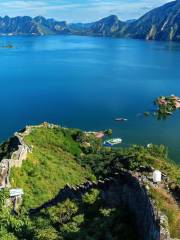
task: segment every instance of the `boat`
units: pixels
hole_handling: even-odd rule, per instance
[[[116,118],[115,121],[122,121],[120,122],[124,121],[128,121],[128,119],[124,118]]]
[[[122,139],[120,138],[113,138],[115,139],[111,139],[104,141],[103,145],[106,146],[111,147],[118,144],[122,143]]]
[[[172,112],[168,112],[167,110],[166,114],[170,115],[174,115],[173,114]]]

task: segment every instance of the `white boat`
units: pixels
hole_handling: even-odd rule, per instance
[[[128,121],[128,119],[124,118],[116,118],[115,121],[123,122],[124,121]]]
[[[120,138],[113,138],[115,139],[111,139],[104,141],[103,145],[106,146],[111,146],[109,147],[122,143],[122,139]]]
[[[172,112],[166,112],[166,114],[170,115],[174,115],[173,114]]]

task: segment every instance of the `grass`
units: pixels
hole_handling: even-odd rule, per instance
[[[135,145],[131,147],[126,149],[123,149],[122,153],[124,156],[129,155],[129,156],[134,155],[135,156],[131,159],[130,157],[130,162],[134,163],[135,164],[135,168],[136,170],[136,166],[140,166],[141,165],[146,166],[153,167],[156,169],[158,169],[163,172],[166,173],[172,183],[172,180],[175,184],[180,185],[180,166],[168,158],[168,152],[167,148],[163,145],[153,145],[149,148]]]
[[[33,151],[28,155],[27,159],[23,164],[21,168],[13,168],[11,172],[11,178],[10,180],[13,187],[23,188],[25,193],[24,198],[24,205],[27,209],[36,207],[40,205],[44,202],[54,197],[58,192],[61,189],[68,183],[72,185],[76,185],[82,183],[86,181],[86,179],[91,179],[95,180],[95,178],[91,172],[83,168],[76,162],[75,158],[81,154],[81,150],[78,144],[73,139],[74,131],[66,129],[58,128],[52,128],[42,127],[40,128],[34,128],[29,136],[25,137],[25,141],[29,146],[33,146]]]
[[[179,165],[177,165],[172,161],[168,159],[162,158],[160,156],[160,158],[153,156],[153,158],[150,154],[149,157],[147,154],[147,163],[149,160],[149,165],[155,167],[153,168],[158,169],[165,173],[166,173],[170,180],[172,183],[172,181],[175,182],[176,185],[179,185],[180,183],[180,169]]]
[[[171,237],[176,238],[176,237],[179,238],[180,236],[180,210],[177,204],[174,200],[171,195],[168,194],[165,190],[161,188],[153,189],[151,188],[150,192],[151,196],[156,202],[158,209],[168,217],[169,228],[171,235]]]

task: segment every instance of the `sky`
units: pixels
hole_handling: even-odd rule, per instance
[[[6,16],[4,15],[13,16],[22,16],[26,15],[31,16],[36,16],[41,15],[47,17],[54,18],[58,20],[65,20],[70,23],[73,22],[88,22],[95,21],[99,19],[113,14],[117,15],[122,20],[135,19],[139,17],[148,11],[172,0],[0,0],[0,16]]]

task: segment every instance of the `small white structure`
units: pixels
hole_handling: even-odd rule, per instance
[[[155,183],[157,183],[161,182],[162,177],[162,173],[158,170],[155,170],[153,173],[153,182]]]
[[[148,145],[147,143],[147,148],[150,148],[154,146],[152,145],[154,144],[150,143]]]
[[[22,196],[24,194],[23,189],[10,189],[9,194],[10,192],[10,196],[11,198],[14,197]]]
[[[19,188],[15,189],[10,189],[9,192],[11,201],[13,205],[13,209],[16,213],[17,212],[19,208],[22,204],[22,195],[24,194],[23,189],[18,189]]]

